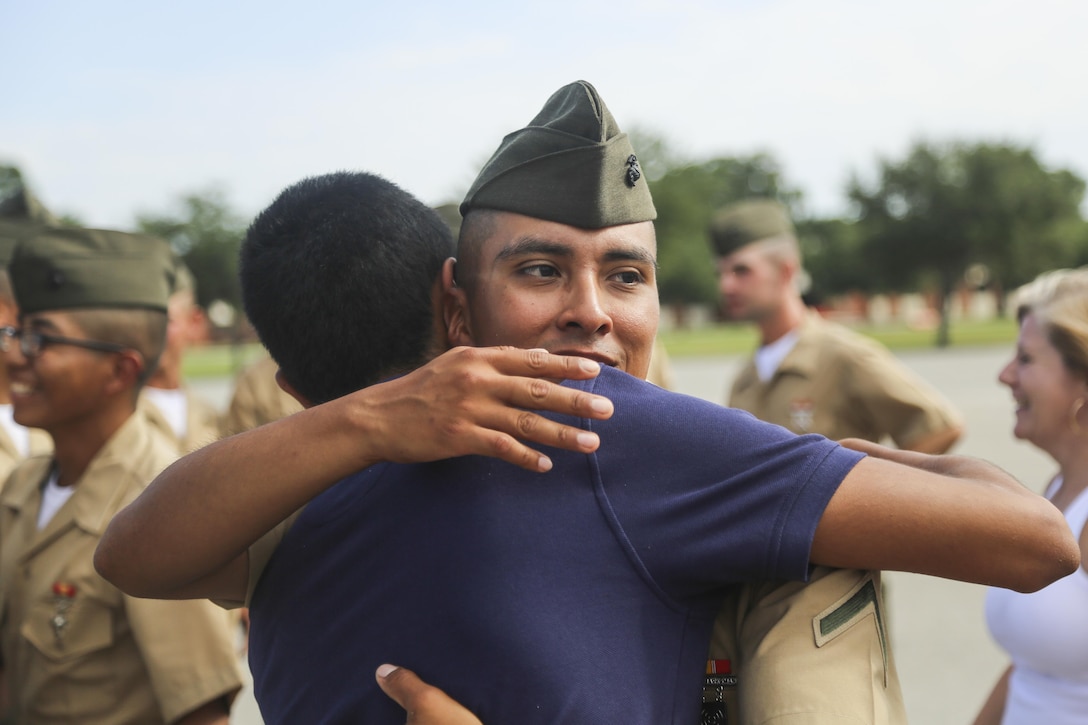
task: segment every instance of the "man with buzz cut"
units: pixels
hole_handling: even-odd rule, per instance
[[[15,723],[141,724],[166,723],[192,724],[227,723],[231,701],[242,685],[226,615],[205,601],[148,601],[125,595],[95,572],[92,553],[112,516],[135,497],[178,454],[136,411],[137,396],[163,349],[172,267],[167,245],[149,237],[102,230],[43,228],[21,240],[8,267],[20,311],[18,326],[0,328],[0,345],[9,375],[15,422],[47,431],[53,442],[53,453],[28,458],[11,473],[0,496],[0,654]]]
[[[521,414],[523,432],[548,422],[580,425],[579,446],[552,450],[535,468],[472,455],[436,460],[426,435],[448,408],[440,371],[512,352],[457,348],[405,376],[345,395],[361,383],[353,366],[336,366],[340,351],[368,341],[377,353],[388,339],[365,332],[380,320],[365,299],[409,290],[392,280],[379,292],[357,259],[366,228],[389,214],[405,220],[428,212],[375,191],[359,197],[318,194],[331,208],[288,192],[250,229],[242,255],[260,252],[262,265],[242,268],[244,291],[278,269],[276,293],[308,304],[291,322],[254,323],[280,368],[284,384],[313,404],[315,391],[342,397],[205,449],[171,467],[111,525],[96,558],[99,568],[125,589],[152,596],[215,596],[241,603],[248,594],[253,620],[252,659],[258,701],[267,722],[403,722],[404,715],[375,684],[347,676],[391,661],[414,670],[489,723],[690,723],[699,719],[707,649],[714,618],[733,584],[760,579],[805,579],[811,565],[901,569],[1032,590],[1076,569],[1079,551],[1058,510],[989,464],[959,457],[929,457],[856,441],[848,448],[819,436],[798,436],[739,411],[665,391],[644,382],[658,319],[653,205],[632,147],[592,85],[578,81],[556,91],[529,125],[507,136],[466,197],[457,268],[445,263],[437,290],[449,344],[518,345],[543,368],[558,354],[599,374],[564,384],[584,410],[574,418]],[[309,499],[260,572],[245,547]],[[296,277],[299,285],[345,294],[351,308],[281,286]],[[509,387],[502,377],[471,375],[474,391]],[[311,324],[340,314],[354,336]],[[400,238],[395,224],[370,239],[381,246]],[[413,366],[404,356],[377,364],[391,372]],[[529,386],[544,401],[557,390],[542,383]],[[293,234],[277,234],[272,219],[297,225]],[[194,524],[199,527],[199,547],[183,544]],[[611,399],[613,414],[592,404]],[[360,224],[345,222],[365,206]]]

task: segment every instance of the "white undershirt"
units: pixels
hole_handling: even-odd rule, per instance
[[[26,428],[15,422],[13,418],[13,406],[10,404],[0,404],[0,424],[10,437],[20,457],[25,457],[29,455],[29,433]]]
[[[792,330],[775,341],[756,350],[754,357],[754,362],[759,379],[764,382],[771,379],[785,357],[792,351],[799,337],[797,330]]]
[[[73,494],[75,489],[75,485],[62,487],[57,484],[57,472],[54,467],[49,478],[42,490],[41,504],[37,524],[38,530],[43,530],[56,513]]]
[[[145,387],[143,393],[159,409],[179,440],[183,440],[186,436],[187,430],[187,401],[184,389],[165,389]]]

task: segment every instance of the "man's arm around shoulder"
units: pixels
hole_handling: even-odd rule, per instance
[[[935,456],[893,449],[853,438],[842,445],[869,454],[848,474],[830,501],[818,525],[812,547],[812,563],[843,568],[909,571],[1028,592],[1040,589],[1075,570],[1080,562],[1080,549],[1061,512],[1046,499],[1031,492],[995,465],[964,456]]]

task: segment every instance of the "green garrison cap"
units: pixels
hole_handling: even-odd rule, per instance
[[[540,112],[526,127],[507,135],[472,185],[460,207],[462,216],[474,209],[488,209],[512,212],[581,228],[592,229],[653,220],[657,213],[628,136],[620,131],[612,115],[593,86],[582,80],[560,88],[546,103]]]
[[[784,235],[794,235],[795,231],[787,208],[779,202],[769,199],[751,199],[727,206],[716,212],[712,219],[709,232],[711,244],[715,253],[719,256],[726,256],[740,248],[754,242]]]
[[[169,296],[174,283],[174,266],[169,244],[153,236],[112,231],[72,228],[46,227],[17,246],[9,268],[16,299],[23,313],[79,308],[140,308],[166,311]]]

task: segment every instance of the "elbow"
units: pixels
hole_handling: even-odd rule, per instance
[[[101,577],[124,593],[132,595],[130,584],[125,577],[125,569],[118,562],[113,552],[114,548],[107,536],[102,539],[94,552],[93,563],[96,570]]]
[[[125,594],[136,597],[149,598],[154,598],[157,593],[146,587],[142,577],[133,574],[132,568],[123,554],[123,547],[115,542],[115,536],[111,535],[111,530],[107,527],[107,532],[100,541],[94,553],[93,564],[96,570],[101,577]]]
[[[115,559],[111,553],[111,547],[107,538],[103,538],[99,543],[95,550],[93,557],[93,564],[96,571],[102,578],[122,591],[128,593],[126,588],[122,586],[124,578],[119,575],[119,571]]]
[[[1081,551],[1078,543],[1061,513],[1047,502],[1050,511],[1044,512],[1043,520],[1026,530],[1032,532],[1031,540],[1022,548],[1023,556],[1014,582],[1005,586],[1025,594],[1037,591],[1075,572],[1081,565]]]
[[[1008,588],[1023,593],[1030,593],[1038,591],[1058,580],[1070,575],[1077,570],[1080,564],[1080,555],[1078,550],[1075,554],[1067,556],[1059,554],[1051,556],[1045,561],[1041,560],[1033,567],[1023,570],[1013,583],[1008,584]]]

